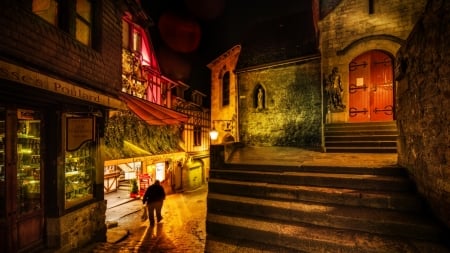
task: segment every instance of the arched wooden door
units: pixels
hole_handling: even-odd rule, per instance
[[[349,65],[349,122],[387,121],[394,120],[394,103],[393,60],[391,56],[381,51],[375,50],[365,53],[355,58]]]

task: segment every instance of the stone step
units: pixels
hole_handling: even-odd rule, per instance
[[[343,136],[325,136],[325,140],[327,143],[336,142],[346,142],[350,140],[355,141],[397,141],[397,139],[398,135],[345,135]]]
[[[408,178],[379,175],[349,174],[326,173],[324,172],[308,172],[310,171],[300,172],[289,171],[283,172],[275,172],[267,171],[263,172],[259,171],[222,169],[215,169],[210,171],[210,178],[222,179],[251,182],[263,182],[275,184],[313,186],[330,187],[347,189],[351,186],[351,189],[360,190],[387,191],[410,191],[414,189],[414,185]]]
[[[326,152],[329,153],[397,153],[397,148],[395,147],[380,147],[374,146],[358,147],[354,147],[349,144],[349,145],[342,147],[326,147]]]
[[[390,121],[388,122],[351,123],[329,124],[325,125],[325,132],[324,136],[325,140],[325,148],[326,152],[337,153],[335,152],[350,153],[397,153],[397,139],[398,133],[395,121]]]
[[[325,131],[329,131],[345,129],[360,130],[368,129],[389,130],[397,130],[397,126],[395,121],[390,121],[388,122],[368,123],[363,122],[359,123],[337,123],[325,124]]]
[[[373,208],[355,207],[341,205],[317,203],[297,201],[279,201],[212,193],[208,195],[208,214],[226,214],[233,217],[247,217],[250,213],[252,218],[271,219],[290,224],[299,223],[331,228],[357,231],[381,235],[397,236],[419,240],[425,240],[434,241],[440,239],[442,231],[433,221],[416,214],[407,213]]]
[[[361,136],[397,136],[398,134],[397,130],[393,129],[392,130],[388,129],[387,130],[373,129],[358,130],[350,129],[341,129],[337,130],[337,129],[332,131],[328,129],[325,133],[325,138],[332,136],[352,136],[356,137]]]
[[[313,253],[320,252],[334,252],[357,253],[365,252],[388,253],[396,252],[415,253],[448,253],[449,251],[440,244],[426,241],[401,238],[394,236],[385,236],[357,231],[336,229],[299,223],[282,223],[278,221],[245,217],[239,217],[208,213],[208,218],[206,224],[208,236],[205,252],[224,252],[223,249],[236,249],[238,246],[239,251],[226,251],[230,252],[309,252]],[[218,247],[222,247],[222,250],[215,251]],[[269,243],[268,251],[264,251]],[[242,249],[239,245],[243,245]]]
[[[254,253],[258,252],[271,253],[300,253],[305,251],[300,251],[288,248],[281,246],[272,245],[267,243],[260,242],[256,242],[248,240],[244,237],[240,238],[220,237],[215,236],[209,233],[206,238],[205,249],[205,253],[229,252],[242,253]]]
[[[344,166],[335,164],[326,166],[327,165],[303,165],[299,166],[291,165],[282,165],[260,164],[241,164],[233,163],[231,164],[226,164],[220,169],[225,170],[234,170],[268,172],[300,172],[323,173],[344,174],[367,175],[376,175],[385,176],[400,177],[404,178],[408,175],[406,169],[403,168],[396,165],[374,166],[368,166],[364,164],[360,164],[351,166]]]
[[[404,192],[388,192],[348,189],[342,188],[335,188],[312,186],[274,184],[261,182],[244,182],[211,178],[209,181],[209,191],[215,193],[258,198],[271,200],[300,201],[305,201],[318,203],[335,204],[351,206],[369,207],[374,208],[392,210],[397,210],[406,212],[417,213],[424,211],[424,202],[412,193]]]
[[[327,144],[327,149],[328,149],[332,147],[352,147],[356,148],[365,147],[378,147],[376,148],[383,147],[391,147],[396,149],[397,144],[397,140],[380,141],[382,140],[354,140],[348,141],[345,140],[341,141],[328,141]]]

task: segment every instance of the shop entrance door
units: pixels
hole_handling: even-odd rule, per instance
[[[6,245],[3,249],[9,252],[25,252],[42,244],[44,232],[43,213],[43,204],[42,163],[40,158],[41,150],[41,122],[39,113],[31,110],[10,110],[0,107],[0,201],[0,245]]]
[[[355,58],[349,65],[349,122],[356,122],[383,121],[390,121],[394,119],[394,93],[393,70],[393,62],[392,57],[382,51],[374,50],[363,54]]]

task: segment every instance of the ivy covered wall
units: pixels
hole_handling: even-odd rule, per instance
[[[178,125],[157,126],[148,124],[130,112],[125,111],[115,114],[109,118],[105,128],[105,155],[107,160],[127,158],[145,155],[151,155],[182,151],[180,145],[182,128]]]
[[[321,97],[320,74],[320,59],[316,58],[308,61],[300,62],[295,64],[238,73],[239,93],[239,121],[240,141],[249,146],[284,146],[314,148],[319,148],[321,144]],[[262,104],[258,105],[258,95],[260,88],[263,93]]]

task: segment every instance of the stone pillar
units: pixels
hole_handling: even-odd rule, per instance
[[[224,164],[225,158],[225,145],[219,144],[215,144],[217,145],[210,145],[210,156],[211,170],[218,169],[222,168]]]

